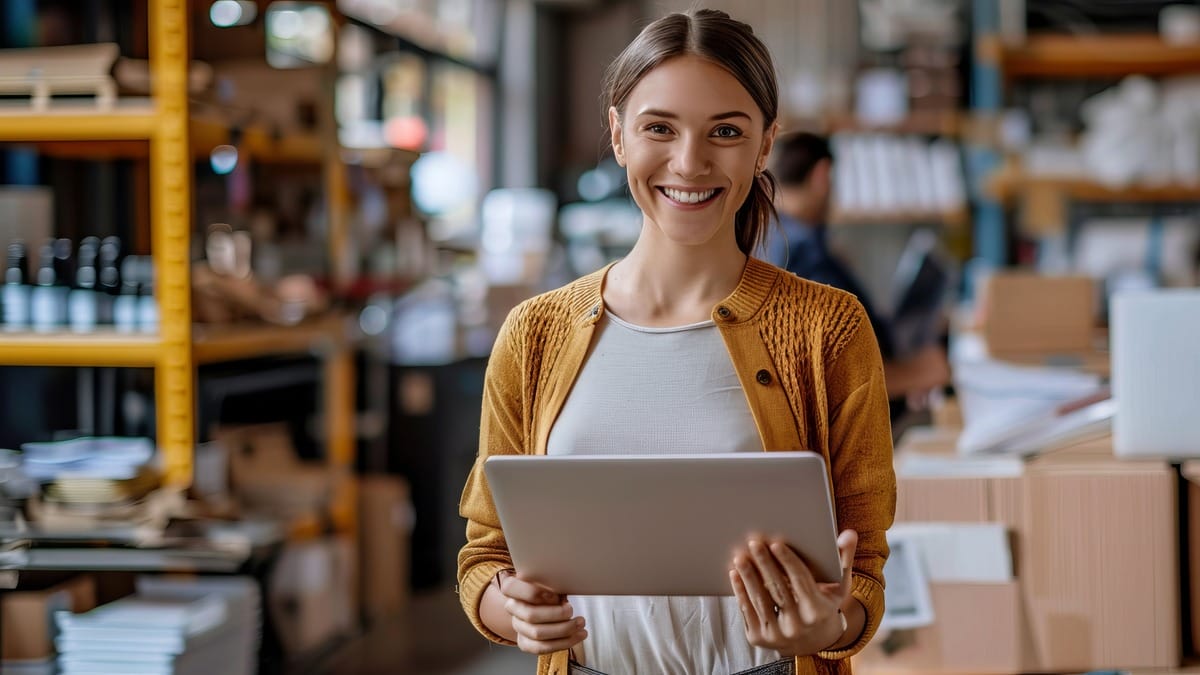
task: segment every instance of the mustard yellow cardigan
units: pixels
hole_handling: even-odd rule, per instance
[[[854,529],[859,535],[851,593],[866,607],[867,625],[859,642],[844,650],[795,659],[797,675],[844,675],[850,672],[849,657],[859,651],[877,631],[884,607],[882,570],[889,551],[884,534],[893,522],[896,492],[888,405],[880,353],[862,305],[850,294],[802,279],[751,257],[735,290],[712,311],[744,390],[764,447],[775,451],[810,450],[823,455],[829,468],[839,530]],[[497,643],[512,644],[489,630],[478,617],[481,598],[495,573],[513,566],[483,470],[483,461],[493,454],[545,454],[549,432],[583,363],[597,321],[603,310],[601,289],[607,268],[525,302],[511,312],[500,331],[487,367],[484,387],[479,455],[467,481],[459,509],[467,523],[467,541],[458,558],[458,592],[467,617],[484,636]],[[567,651],[539,657],[537,675],[567,675]]]

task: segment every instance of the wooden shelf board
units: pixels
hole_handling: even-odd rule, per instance
[[[158,121],[152,106],[120,108],[110,113],[89,113],[72,107],[64,110],[35,114],[24,108],[19,109],[0,106],[0,142],[35,143],[40,153],[50,156],[92,159],[144,159],[149,157],[149,140],[153,137]],[[289,133],[276,137],[263,127],[252,127],[243,131],[239,149],[255,162],[264,163],[319,164],[323,161],[322,145],[316,133]],[[230,142],[230,125],[216,118],[194,117],[190,121],[190,150],[197,159],[207,157],[214,147]]]
[[[1110,187],[1087,178],[1026,176],[1005,171],[994,176],[988,181],[987,192],[993,197],[1001,201],[1009,201],[1030,190],[1042,190],[1059,192],[1066,198],[1081,201],[1155,203],[1200,202],[1200,186],[1174,185],[1152,186],[1136,185],[1119,188]]]
[[[322,143],[315,132],[291,132],[277,136],[261,126],[252,126],[243,130],[239,144],[239,150],[247,154],[252,160],[262,163],[302,163],[319,164],[323,159]],[[192,152],[199,157],[208,156],[216,146],[231,143],[231,126],[223,121],[201,116],[191,118],[191,138]]]
[[[212,363],[275,355],[314,353],[336,348],[345,342],[343,321],[342,317],[328,317],[290,327],[263,324],[205,325],[196,325],[193,330],[193,355],[197,364]]]
[[[938,224],[948,227],[957,227],[965,225],[970,219],[969,213],[965,209],[945,212],[916,212],[900,210],[889,212],[870,212],[858,213],[833,211],[829,222],[830,226],[839,227],[849,227],[879,225],[889,225],[919,223],[926,224]]]
[[[895,123],[877,124],[865,122],[848,113],[815,118],[800,117],[783,121],[783,127],[787,132],[796,131],[809,131],[821,134],[844,133],[878,133],[885,134],[954,137],[961,135],[964,125],[964,112],[956,110],[917,110],[911,112],[906,118]]]
[[[152,104],[120,106],[106,113],[74,106],[57,107],[47,111],[34,112],[27,107],[0,106],[0,142],[75,141],[147,141],[154,135],[158,122],[158,117]]]
[[[1105,35],[1061,35],[1046,34],[1030,36],[1023,45],[1003,47],[1000,51],[1002,73],[1009,78],[1069,78],[1084,77],[1107,78],[1139,74],[1148,75],[1171,75],[1200,72],[1200,45],[1169,45],[1153,34]]]
[[[124,367],[153,367],[157,362],[161,344],[158,335],[118,333],[110,329],[87,334],[60,333],[0,333],[0,365],[21,365],[99,367],[103,366]]]

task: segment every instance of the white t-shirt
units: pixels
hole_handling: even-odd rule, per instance
[[[549,436],[547,454],[636,454],[760,452],[764,449],[742,388],[718,329],[712,321],[672,328],[639,328],[608,313],[596,324],[596,332],[586,360]],[[778,652],[751,646],[746,640],[742,616],[733,597],[670,597],[572,596],[568,598],[576,613],[586,618],[589,638],[573,649],[578,662],[611,675],[664,675],[727,674],[778,661]]]

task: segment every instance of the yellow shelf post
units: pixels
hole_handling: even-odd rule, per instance
[[[194,441],[194,376],[191,339],[189,231],[191,214],[191,155],[189,151],[189,112],[187,96],[188,40],[188,4],[186,0],[150,0],[150,64],[159,122],[151,142],[151,233],[156,275],[155,287],[160,309],[160,355],[155,379],[156,389],[158,444],[161,449],[167,483],[189,486],[192,476]]]

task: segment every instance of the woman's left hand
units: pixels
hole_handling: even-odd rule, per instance
[[[747,640],[754,646],[777,650],[785,657],[810,655],[834,647],[842,638],[847,625],[840,610],[850,596],[852,569],[857,542],[857,533],[847,529],[837,539],[843,574],[841,583],[818,583],[806,563],[784,541],[753,538],[748,541],[746,549],[736,552],[730,575],[730,581],[744,618]]]

